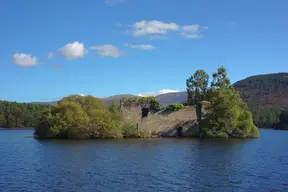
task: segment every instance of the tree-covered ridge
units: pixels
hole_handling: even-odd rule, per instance
[[[223,67],[219,67],[217,72],[212,74],[213,79],[209,88],[208,83],[209,77],[206,72],[202,70],[198,70],[188,78],[186,83],[187,87],[188,103],[196,106],[197,120],[199,123],[200,133],[200,137],[242,137],[240,138],[249,137],[259,137],[259,133],[257,128],[253,122],[252,115],[246,104],[241,98],[237,90],[230,84],[230,80],[227,76],[227,70]],[[205,109],[205,113],[203,113],[203,106]]]
[[[274,88],[288,88],[288,84],[287,86],[288,80],[288,73],[274,73],[270,74],[265,74],[252,76],[242,80],[235,83],[234,82],[234,86],[241,87],[249,87],[257,89]]]
[[[4,101],[0,101],[0,127],[5,128],[31,128],[36,126],[39,122],[39,120],[42,116],[43,111],[48,110],[49,110],[50,106],[46,105],[42,105],[26,103],[21,103]]]
[[[263,107],[288,107],[288,73],[276,73],[274,74],[258,75],[246,78],[246,79],[237,82],[233,85],[239,90],[241,96],[248,104],[250,108],[256,105],[260,105]]]

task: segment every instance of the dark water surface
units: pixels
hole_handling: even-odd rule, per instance
[[[127,140],[79,141],[38,141],[31,138],[33,130],[0,130],[0,191],[19,191],[23,192],[30,191],[63,191],[67,192],[94,191],[108,192],[112,191],[182,191],[258,191],[288,191],[288,131],[272,130],[261,130],[261,138],[253,140],[208,140],[200,141],[196,139],[161,139]]]

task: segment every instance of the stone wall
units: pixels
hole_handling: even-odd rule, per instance
[[[140,117],[145,118],[143,117],[148,117],[149,114],[153,114],[160,110],[160,105],[158,101],[157,101],[155,97],[141,97],[139,98],[122,98],[120,101],[120,109],[123,111],[127,110],[129,111],[133,110],[135,111],[136,109],[136,113],[139,114]]]

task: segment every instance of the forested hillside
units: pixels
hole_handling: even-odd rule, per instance
[[[277,108],[288,107],[288,73],[277,73],[275,74],[269,74],[253,76],[247,78],[238,82],[234,83],[234,85],[240,93],[241,97],[247,102],[250,107],[259,105],[263,107],[275,107]]]
[[[239,91],[242,98],[248,105],[253,115],[254,123],[259,127],[267,127],[271,128],[276,126],[279,122],[280,112],[288,109],[288,73],[276,73],[274,74],[269,74],[252,76],[240,81],[234,83],[234,87]]]
[[[39,122],[39,120],[42,116],[42,112],[50,107],[51,106],[45,105],[31,104],[25,103],[21,103],[4,101],[0,101],[0,127],[5,128],[14,128],[35,127]]]

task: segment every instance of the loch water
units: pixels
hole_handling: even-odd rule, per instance
[[[134,192],[139,191],[148,192],[161,191],[165,192],[174,191],[214,191],[228,192],[237,191],[288,191],[288,131],[260,129],[260,139],[214,140],[184,139],[139,139],[74,141],[64,140],[47,140],[43,141],[35,140],[32,136],[34,130],[0,130],[0,191],[7,192],[17,191],[26,192],[62,191],[66,192],[95,191],[108,192],[121,191]]]

